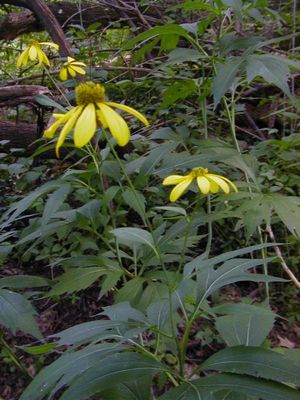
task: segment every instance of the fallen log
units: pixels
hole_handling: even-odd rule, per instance
[[[30,103],[35,103],[34,97],[38,95],[47,94],[51,94],[48,88],[43,86],[35,85],[17,85],[15,86],[6,86],[0,87],[0,107],[15,106],[19,104]]]
[[[136,26],[145,26],[145,21],[147,21],[148,26],[162,23],[160,12],[158,8],[154,7],[147,10],[147,15],[142,15],[138,9],[128,4],[128,7],[121,6],[116,2],[107,0],[106,2],[97,3],[89,1],[82,1],[80,9],[77,4],[72,3],[68,1],[61,1],[54,3],[49,3],[48,6],[62,27],[64,28],[71,24],[82,24],[85,28],[93,23],[98,22],[104,27],[108,26],[114,21],[119,21],[121,25],[128,25],[130,20]],[[0,17],[0,39],[7,40],[12,40],[21,34],[45,30],[44,26],[38,21],[31,10],[27,10],[17,13],[11,13],[4,17]],[[29,9],[27,1],[17,0],[0,0],[0,5],[9,4]],[[126,13],[126,17],[122,18],[122,14]]]

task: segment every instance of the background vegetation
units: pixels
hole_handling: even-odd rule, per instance
[[[46,68],[32,63],[21,69],[16,68],[16,59],[31,41],[54,41],[52,29],[37,15],[25,34],[19,35],[11,16],[35,18],[24,2],[0,1],[0,117],[1,162],[0,281],[0,395],[4,400],[83,399],[238,400],[299,399],[300,354],[299,303],[299,239],[300,231],[299,168],[299,14],[297,1],[210,0],[115,2],[79,1],[47,3],[64,30],[60,53],[46,49],[52,67]],[[124,116],[131,128],[131,142],[125,147],[118,147],[101,128],[89,145],[76,150],[71,137],[67,139],[58,160],[54,152],[57,137],[48,142],[41,136],[54,112],[65,112],[74,102],[78,76],[61,83],[58,74],[68,54],[87,65],[84,80],[104,84],[108,100],[133,106],[148,118],[150,126],[144,127],[135,119]],[[194,184],[174,204],[169,201],[170,187],[162,185],[164,177],[176,174],[185,175],[198,166],[228,178],[238,186],[238,192],[203,195]],[[76,8],[63,22],[64,6]],[[30,85],[31,94],[25,94],[23,85]]]

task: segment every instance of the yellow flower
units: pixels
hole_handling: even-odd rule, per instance
[[[97,126],[109,129],[112,135],[116,140],[117,144],[124,147],[128,142],[130,138],[130,132],[126,122],[112,107],[125,111],[134,116],[147,126],[149,125],[147,119],[140,113],[131,107],[119,103],[109,102],[105,101],[105,90],[102,85],[91,82],[79,84],[76,89],[76,100],[77,106],[73,108],[65,114],[54,114],[55,122],[44,132],[44,136],[51,139],[53,138],[57,129],[62,125],[64,125],[59,135],[56,147],[56,153],[59,157],[59,150],[68,135],[74,127],[74,142],[75,146],[81,148],[89,142],[95,133]]]
[[[86,71],[80,67],[87,67],[85,66],[87,65],[82,62],[75,61],[75,59],[70,57],[67,57],[67,62],[64,63],[62,67],[60,72],[59,77],[62,81],[67,80],[69,74],[73,79],[77,75],[75,74],[85,75]]]
[[[29,60],[32,61],[38,60],[39,61],[38,66],[40,66],[43,64],[49,67],[50,65],[49,59],[43,51],[41,47],[41,45],[49,46],[54,48],[58,51],[59,47],[57,44],[50,42],[40,42],[34,41],[22,52],[17,61],[17,68],[20,68],[22,65],[25,66],[27,65]]]
[[[225,177],[218,175],[207,172],[209,171],[205,168],[199,167],[193,169],[189,174],[185,175],[171,175],[165,178],[162,185],[176,185],[171,192],[170,197],[170,202],[175,202],[184,192],[190,185],[195,179],[199,189],[201,193],[205,194],[213,193],[217,193],[220,188],[227,194],[230,192],[230,186],[235,191],[237,191],[235,184]]]

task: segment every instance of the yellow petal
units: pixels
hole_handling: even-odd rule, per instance
[[[170,175],[163,180],[162,184],[166,186],[169,185],[176,185],[186,179],[186,176],[176,175]]]
[[[100,119],[105,121],[112,135],[116,139],[118,146],[125,146],[129,142],[130,138],[130,132],[127,124],[125,120],[116,112],[107,105],[103,103],[97,103],[98,106],[102,114],[100,112]]]
[[[227,194],[228,194],[230,190],[228,185],[224,180],[224,179],[217,176],[213,174],[207,174],[206,176],[209,180],[214,182],[220,186],[223,191]]]
[[[210,180],[210,192],[213,193],[217,193],[219,190],[219,185],[215,182],[212,180]]]
[[[76,73],[71,66],[68,66],[67,69],[68,72],[73,79],[76,75]]]
[[[75,61],[75,59],[71,57],[68,56],[67,59],[67,63],[73,63],[71,62]]]
[[[57,50],[59,50],[59,45],[55,44],[57,43],[49,42],[41,42],[38,44],[45,45],[55,48]]]
[[[134,116],[147,126],[149,126],[149,123],[147,119],[139,112],[133,108],[122,104],[111,102],[105,102],[106,105],[114,107],[122,110]]]
[[[82,68],[75,65],[74,64],[74,63],[71,64],[69,68],[76,72],[76,73],[84,75],[86,74],[86,71],[82,69]]]
[[[225,177],[223,177],[219,175],[213,175],[219,177],[221,179],[222,179],[228,183],[234,190],[234,191],[238,192],[238,190],[236,186],[232,181]]]
[[[76,111],[78,107],[74,107],[76,108],[73,108],[65,114],[63,114],[61,118],[57,119],[46,131],[45,129],[43,136],[49,139],[51,139],[54,137],[55,133],[59,126],[65,123],[72,115]]]
[[[26,66],[28,62],[29,52],[29,48],[26,48],[21,54],[18,59],[16,64],[17,68],[19,68],[23,65]]]
[[[35,45],[31,45],[33,46],[30,46],[29,51],[29,58],[32,62],[33,61],[37,58],[37,47]]]
[[[76,147],[82,147],[89,142],[95,133],[96,129],[96,113],[95,106],[92,102],[85,107],[77,121],[74,132],[74,143]]]
[[[74,65],[77,66],[81,66],[86,67],[86,64],[82,62],[74,61],[71,63],[73,67]]]
[[[197,184],[199,188],[200,191],[204,194],[208,194],[210,190],[210,186],[211,186],[209,181],[206,177],[202,176],[198,176],[200,177],[197,177]]]
[[[52,119],[53,117],[56,121],[57,120],[63,117],[65,114],[57,113],[53,113],[52,115]]]
[[[59,77],[62,81],[63,81],[67,80],[68,76],[67,69],[64,67],[63,66],[60,72]]]
[[[76,111],[72,114],[66,123],[61,132],[59,135],[56,146],[56,154],[58,158],[59,156],[59,150],[60,148],[63,144],[67,136],[74,126],[76,122],[78,117],[82,111],[83,107],[84,106],[79,106],[81,107],[77,107]]]
[[[193,177],[189,176],[187,176],[185,180],[177,184],[171,192],[170,195],[170,200],[171,202],[175,202],[184,192],[192,182],[193,181]]]

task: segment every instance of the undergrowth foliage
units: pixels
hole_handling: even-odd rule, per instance
[[[93,398],[135,400],[217,400],[221,399],[248,400],[295,400],[300,398],[299,384],[300,368],[299,356],[284,347],[274,347],[268,336],[278,316],[272,308],[275,288],[300,286],[294,269],[288,267],[299,245],[300,225],[300,201],[298,196],[300,136],[297,132],[298,104],[290,78],[300,67],[297,57],[288,57],[284,47],[292,38],[291,31],[284,32],[281,24],[286,14],[277,15],[264,1],[186,1],[169,8],[169,22],[137,34],[125,28],[107,29],[101,44],[97,39],[98,26],[71,28],[67,37],[77,49],[76,58],[58,59],[56,44],[26,37],[20,55],[15,51],[8,62],[14,62],[28,74],[43,70],[43,84],[50,88],[53,96],[40,95],[35,98],[51,120],[33,157],[22,157],[2,143],[1,183],[4,189],[0,230],[0,255],[3,271],[15,263],[35,272],[18,275],[1,274],[0,283],[0,324],[14,334],[19,330],[33,337],[19,349],[10,348],[2,335],[1,342],[6,359],[24,372],[20,352],[35,356],[38,370],[19,400],[39,400],[56,398],[68,400]],[[92,289],[97,289],[97,312],[89,314],[90,320],[56,332],[41,332],[37,322],[39,304],[46,300],[59,303],[66,300],[77,301]],[[265,107],[268,111],[255,123],[248,110]],[[104,69],[109,62],[111,66],[128,66],[128,74],[124,75]],[[230,301],[231,288],[240,288],[239,301]],[[190,349],[195,338],[203,352],[195,356]],[[249,295],[249,288],[259,288],[256,302]],[[54,148],[60,160],[45,159]],[[179,13],[185,22],[180,24],[171,19]],[[141,75],[131,75],[137,66]],[[276,119],[276,124],[267,123],[271,117]],[[117,46],[115,57],[108,57]],[[269,33],[275,27],[280,34]]]

